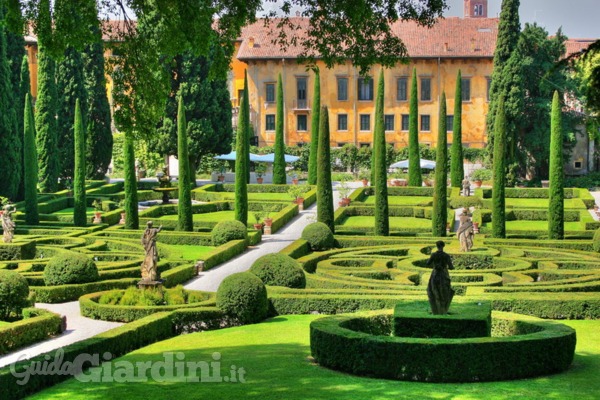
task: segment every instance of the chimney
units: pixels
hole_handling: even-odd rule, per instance
[[[445,42],[444,45],[444,52],[448,52],[449,51],[449,47],[448,42]]]
[[[253,48],[254,48],[254,36],[253,38],[252,36],[248,38],[248,47]]]

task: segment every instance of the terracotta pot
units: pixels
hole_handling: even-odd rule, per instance
[[[272,218],[265,218],[264,221],[265,226],[270,226],[268,227],[272,226],[272,222],[273,222]]]
[[[482,184],[482,181],[480,180],[474,180],[476,181],[472,181],[474,188],[480,188]]]
[[[262,184],[264,179],[265,178],[259,177],[257,177],[256,180],[258,184]]]
[[[120,226],[121,225],[125,224],[126,213],[124,212],[122,212],[121,214],[120,212],[121,218],[119,222]]]
[[[93,223],[97,224],[102,223],[101,214],[101,212],[97,211],[94,214],[94,216]]]
[[[350,204],[350,199],[346,197],[341,199],[341,202],[343,206],[349,206]]]
[[[296,185],[298,184],[298,178],[293,178],[292,181],[293,184]]]
[[[304,198],[300,197],[299,196],[296,200],[296,202],[298,205],[299,211],[303,211],[304,207],[303,205],[304,201]]]
[[[262,226],[264,225],[260,224],[255,224],[253,225],[256,230],[261,230],[262,232]]]
[[[218,181],[223,182],[225,178],[225,176],[223,175],[219,175],[218,177]]]
[[[368,186],[368,181],[369,183],[368,179],[362,179],[363,186],[366,187]]]

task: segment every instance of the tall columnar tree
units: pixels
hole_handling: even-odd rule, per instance
[[[21,167],[22,137],[19,131],[17,135],[17,120],[15,110],[15,100],[13,97],[13,88],[11,82],[11,72],[7,60],[7,44],[4,24],[0,28],[0,147],[2,154],[2,174],[3,178],[0,181],[0,196],[4,196],[9,198],[13,201],[17,199],[19,190],[21,175]],[[3,9],[0,9],[0,21],[4,20]]]
[[[180,95],[178,109],[178,149],[179,171],[178,184],[179,188],[178,205],[178,230],[185,231],[193,231],[193,216],[191,194],[191,182],[189,163],[188,146],[187,127],[182,95]]]
[[[24,171],[24,187],[25,209],[25,220],[28,225],[35,225],[39,223],[39,217],[37,197],[38,172],[37,159],[37,154],[35,144],[35,129],[32,105],[31,104],[31,96],[27,92],[25,101],[24,118],[24,158],[25,162]]]
[[[50,53],[52,34],[52,22],[50,12],[50,0],[40,0],[39,4],[38,21],[38,71],[37,94],[35,119],[37,136],[36,137],[40,184],[40,190],[45,193],[56,192],[60,165],[58,146],[56,118],[56,108],[57,94],[55,82],[55,62]]]
[[[451,149],[451,186],[460,188],[464,177],[463,151],[462,144],[462,77],[460,69],[457,74],[454,104],[453,127],[453,139]]]
[[[278,77],[277,90],[276,126],[274,152],[273,175],[273,184],[285,184],[286,182],[285,160],[284,156],[285,152],[284,143],[284,126],[283,97],[283,87],[281,73]]]
[[[88,98],[88,106],[86,118],[87,123],[86,132],[87,141],[86,150],[87,179],[102,179],[105,175],[112,159],[113,137],[111,130],[111,116],[106,87],[105,68],[102,43],[98,41],[85,47],[83,53],[84,77],[84,83]],[[93,30],[96,36],[101,36],[99,26],[95,26]]]
[[[389,236],[389,218],[387,180],[387,170],[386,147],[384,117],[384,74],[382,69],[379,77],[375,113],[374,148],[374,153],[373,157],[375,161],[374,173],[375,207],[375,235],[382,236]]]
[[[59,155],[60,163],[60,176],[64,178],[74,176],[74,155],[73,150],[74,136],[75,104],[78,100],[82,110],[87,110],[87,93],[84,86],[83,61],[81,52],[71,47],[68,47],[63,57],[57,64],[57,72],[56,77],[58,98],[57,111],[58,139],[59,147],[60,151]],[[84,128],[86,125],[86,118],[84,116],[82,121]]]
[[[17,134],[14,139],[17,143],[20,149],[19,159],[20,163],[18,167],[20,179],[18,189],[17,199],[23,199],[24,193],[24,173],[23,144],[23,138],[21,134],[24,130],[24,118],[23,111],[25,107],[25,96],[29,91],[29,82],[27,82],[27,88],[21,85],[22,62],[25,55],[25,43],[23,35],[21,31],[16,33],[11,32],[10,27],[6,30],[7,42],[7,57],[10,73],[10,80],[12,84],[12,88],[13,106],[15,113],[17,125],[16,130]],[[27,70],[27,77],[29,80],[29,73]],[[20,23],[18,27],[23,27]]]
[[[135,165],[135,159],[134,140],[133,133],[125,130],[124,135],[124,182],[125,200],[124,209],[126,214],[125,223],[125,229],[139,229],[138,199]]]
[[[446,168],[447,160],[447,147],[446,96],[444,91],[440,99],[439,114],[438,137],[436,156],[435,185],[434,190],[432,222],[432,230],[433,236],[446,236],[446,226],[448,217],[447,200],[447,172]]]
[[[318,68],[315,68],[315,79],[313,99],[313,106],[312,108],[313,112],[311,120],[311,138],[309,158],[308,169],[308,185],[317,185],[318,166],[317,163],[318,141],[318,134],[320,127],[319,119],[320,121],[320,72]]]
[[[489,108],[486,121],[488,137],[488,152],[493,154],[495,128],[494,126],[500,99],[507,101],[509,94],[512,89],[512,85],[505,83],[513,78],[503,70],[517,45],[521,29],[519,18],[519,10],[520,0],[503,0],[502,3],[496,44],[494,56],[492,77],[489,95]]]
[[[564,187],[563,164],[563,157],[562,146],[563,142],[561,105],[558,92],[555,90],[552,104],[551,125],[550,156],[550,176],[548,224],[548,235],[549,239],[564,239]]]
[[[79,99],[76,99],[75,105],[74,122],[74,179],[73,183],[74,197],[74,226],[86,226],[86,214],[87,210],[85,186],[86,165],[85,154],[86,139],[85,136],[85,130],[82,119],[82,113]]]
[[[504,107],[504,101],[501,97],[498,106],[494,124],[495,130],[494,134],[496,139],[494,143],[493,172],[492,210],[492,236],[495,238],[504,238],[506,234],[505,227],[505,196],[506,162],[506,121]]]
[[[30,81],[29,64],[27,55],[24,55],[21,60],[21,64],[19,82],[19,95],[23,97],[23,101],[22,104],[24,109],[26,106],[25,98],[27,94],[30,94]],[[25,178],[21,182],[19,189],[19,198],[25,197]],[[24,171],[26,167],[27,162],[24,147],[25,149],[25,144],[23,144],[22,161],[22,165],[23,175],[24,177]],[[37,190],[37,153],[36,151],[36,192]],[[22,127],[24,130],[24,125],[26,120],[25,116],[22,121]],[[19,103],[15,106],[19,107]],[[33,127],[34,131],[35,133],[35,127]],[[33,113],[33,108],[31,110]],[[35,142],[35,135],[34,140]]]
[[[317,221],[325,224],[334,232],[333,191],[332,190],[331,172],[330,144],[330,140],[328,108],[324,105],[321,109],[318,143],[318,152],[317,163],[322,168],[318,168],[317,183]]]
[[[248,202],[247,181],[249,142],[248,134],[249,130],[249,98],[247,76],[247,71],[244,72],[244,89],[241,108],[239,114],[236,144],[235,179],[235,219],[247,226],[248,214]]]
[[[420,158],[418,138],[418,101],[417,78],[416,67],[413,71],[411,86],[411,90],[409,112],[409,162],[409,167],[408,186],[422,186],[422,180],[420,164]]]

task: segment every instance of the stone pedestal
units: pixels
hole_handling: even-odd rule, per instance
[[[156,281],[146,280],[143,279],[138,282],[137,286],[139,289],[160,288],[163,286],[164,280],[160,280]]]
[[[270,235],[272,233],[271,226],[264,226],[264,235]]]

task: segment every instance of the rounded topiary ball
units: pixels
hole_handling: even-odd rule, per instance
[[[94,282],[98,280],[99,276],[97,267],[93,260],[81,253],[70,252],[65,254],[60,254],[50,259],[44,270],[44,281],[47,286],[69,284]]]
[[[272,253],[261,257],[254,262],[249,271],[254,274],[262,280],[265,285],[278,286],[282,286],[290,288],[304,288],[306,285],[306,279],[303,271],[301,270],[300,265],[297,261],[288,255],[276,253]]]
[[[237,319],[244,324],[259,322],[266,318],[268,311],[268,301],[266,288],[263,282],[255,275],[249,272],[242,272],[231,275],[224,279],[218,289],[216,305],[225,313]]]
[[[600,252],[600,229],[597,229],[594,234],[593,239],[592,246],[593,244],[593,250],[597,252]]]
[[[22,308],[29,306],[28,298],[29,292],[29,287],[26,279],[17,272],[8,270],[0,270],[0,319],[5,321],[14,318],[19,318],[22,314]]]
[[[312,250],[319,251],[327,250],[334,246],[334,237],[332,232],[327,225],[321,222],[315,222],[306,226],[303,231],[301,237],[309,243]]]
[[[232,240],[243,240],[247,239],[247,228],[244,224],[239,221],[235,220],[231,220],[227,221],[222,221],[217,224],[213,229],[211,234],[212,240],[214,246],[219,246],[228,242]]]

